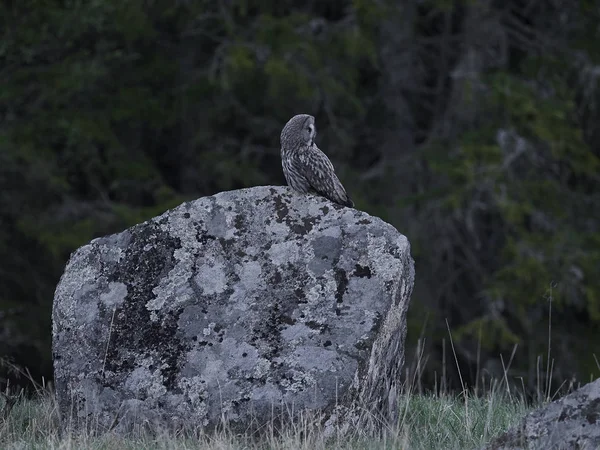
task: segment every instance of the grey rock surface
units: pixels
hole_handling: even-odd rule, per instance
[[[516,427],[492,441],[485,449],[492,450],[538,449],[542,450],[595,450],[600,448],[600,379],[583,386],[578,390],[531,413]]]
[[[212,428],[222,420],[242,428],[266,423],[278,415],[306,409],[325,413],[337,404],[345,404],[360,396],[364,401],[383,402],[390,380],[397,378],[404,362],[406,314],[415,276],[408,240],[390,225],[363,212],[334,204],[319,196],[299,194],[286,187],[267,186],[226,192],[189,202],[118,234],[99,238],[73,252],[56,290],[53,308],[53,351],[56,392],[63,425],[79,427],[86,423],[97,429],[128,430],[137,425]]]

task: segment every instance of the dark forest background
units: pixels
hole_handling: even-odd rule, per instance
[[[424,388],[447,382],[449,388],[461,388],[449,342],[449,326],[464,380],[472,386],[484,376],[501,378],[509,365],[508,379],[531,390],[550,381],[555,388],[600,377],[600,1],[551,0],[423,0],[417,1],[359,0],[5,0],[0,3],[0,355],[4,355],[4,374],[13,363],[30,370],[34,379],[51,378],[50,315],[54,289],[70,253],[93,238],[125,229],[190,199],[242,187],[285,183],[280,166],[279,134],[286,121],[297,112],[316,116],[319,146],[329,155],[359,209],[387,220],[410,239],[418,277],[409,314],[409,351],[424,355],[419,366],[409,357],[408,367],[420,373]],[[551,327],[551,353],[548,361],[549,323]]]

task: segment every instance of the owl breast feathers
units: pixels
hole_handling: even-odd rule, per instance
[[[325,154],[314,143],[316,132],[315,121],[313,116],[302,114],[291,118],[282,130],[281,137],[281,152],[283,172],[289,186],[295,190],[302,193],[314,192],[327,198],[332,201],[345,206],[353,207],[354,205],[335,173],[334,166]]]

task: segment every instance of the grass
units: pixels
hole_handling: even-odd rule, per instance
[[[426,363],[417,351],[415,368],[407,368],[406,382],[390,395],[397,400],[395,411],[397,419],[394,423],[384,423],[366,407],[357,407],[356,414],[364,425],[343,434],[326,435],[322,421],[305,416],[280,430],[271,425],[259,435],[234,433],[226,424],[216,431],[188,430],[178,432],[156,431],[152,433],[137,431],[125,436],[114,433],[93,434],[84,432],[61,432],[57,402],[50,388],[35,382],[29,373],[5,361],[4,363],[23,376],[35,387],[36,395],[32,398],[12,395],[0,392],[0,450],[15,450],[122,450],[209,450],[318,450],[323,449],[376,450],[479,449],[492,439],[515,425],[535,406],[528,405],[509,385],[506,373],[510,367],[505,367],[504,379],[495,382],[482,376],[483,387],[468,388],[460,375],[462,392],[458,394],[445,393],[444,383],[434,389],[437,393],[422,393],[420,377]],[[458,368],[458,363],[451,334],[449,329],[452,352]]]
[[[254,449],[308,450],[329,449],[460,449],[478,448],[517,422],[528,412],[528,408],[523,401],[510,396],[498,389],[492,389],[485,397],[478,397],[472,394],[456,396],[409,393],[401,394],[398,423],[374,433],[355,429],[351,434],[326,438],[319,422],[306,420],[278,432],[272,430],[259,438],[247,435],[236,435],[225,428],[213,433],[158,433],[154,435],[139,433],[126,437],[108,433],[98,436],[79,434],[60,433],[57,406],[54,398],[48,390],[40,390],[35,399],[19,399],[10,410],[5,409],[4,417],[0,419],[0,448],[10,450],[40,449],[88,450],[195,449],[247,450]]]
[[[14,370],[23,373],[36,388],[37,395],[33,398],[16,397],[0,392],[5,404],[0,401],[0,449],[13,450],[176,450],[318,450],[322,449],[375,450],[477,449],[516,424],[537,405],[527,404],[511,387],[507,376],[516,348],[507,364],[503,363],[504,379],[494,382],[488,379],[482,388],[476,386],[470,390],[465,384],[459,370],[462,394],[447,394],[443,383],[435,388],[438,394],[422,393],[420,377],[427,362],[419,350],[415,357],[416,366],[407,370],[407,382],[393,397],[398,398],[397,423],[383,425],[365,408],[359,409],[358,414],[366,426],[342,435],[326,436],[320,420],[301,419],[281,430],[277,430],[272,426],[259,437],[249,434],[236,434],[225,426],[216,432],[205,433],[200,430],[191,430],[175,433],[156,431],[152,434],[139,432],[125,436],[110,432],[99,435],[60,432],[57,403],[50,389],[34,382],[30,375],[13,366]],[[551,331],[549,319],[547,363],[544,386],[538,385],[538,404],[551,401],[551,377],[553,366],[551,359]],[[451,347],[455,365],[459,367],[451,332],[448,326]],[[543,378],[538,370],[538,381]],[[541,357],[537,365],[541,368]]]

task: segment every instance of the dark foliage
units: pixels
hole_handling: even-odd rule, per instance
[[[424,381],[431,386],[441,374],[447,319],[464,376],[471,385],[485,376],[500,376],[517,344],[509,374],[534,390],[547,368],[549,320],[552,328],[553,381],[586,380],[600,375],[594,347],[600,340],[600,145],[600,38],[598,2],[590,0],[577,2],[428,0],[417,2],[342,0],[328,2],[264,1],[21,0],[0,3],[0,352],[38,376],[51,377],[50,314],[53,290],[71,251],[94,237],[121,230],[191,198],[247,186],[283,183],[278,142],[282,126],[294,113],[314,114],[319,128],[318,144],[330,157],[358,208],[387,219],[410,238],[416,260],[417,281],[411,309],[409,339],[426,336]],[[458,378],[451,372],[447,378],[453,388],[459,387]]]

